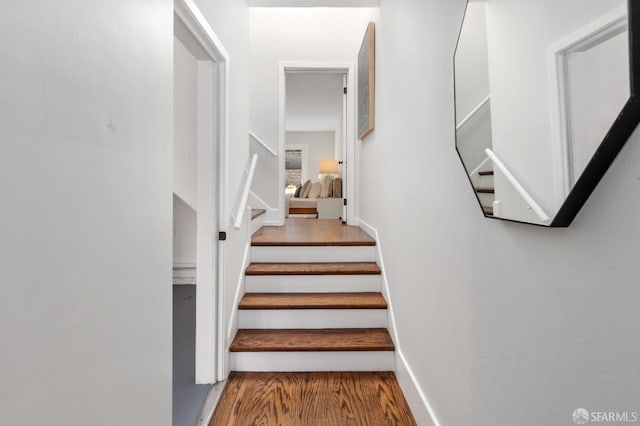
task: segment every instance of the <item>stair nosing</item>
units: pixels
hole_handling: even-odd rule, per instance
[[[229,352],[329,352],[372,352],[395,351],[395,347],[387,329],[383,328],[343,329],[336,329],[240,329],[229,348]],[[257,332],[260,334],[279,333],[294,334],[298,332],[303,333],[331,335],[329,334],[333,331],[360,333],[367,331],[385,332],[388,338],[387,342],[375,345],[366,345],[349,347],[337,345],[313,346],[305,345],[293,346],[251,347],[244,345],[238,344],[236,340],[239,334],[246,332]]]
[[[245,271],[245,275],[252,276],[285,275],[296,275],[300,276],[311,275],[381,275],[381,270],[379,266],[376,262],[289,262],[259,262],[250,264]],[[314,271],[312,265],[365,265],[371,267],[375,264],[375,268],[367,270],[360,269],[348,270],[331,269],[330,267],[324,270],[320,269]],[[276,265],[307,265],[308,270],[297,270],[277,269]],[[271,265],[275,268],[271,270],[256,271],[257,265]]]
[[[355,292],[343,293],[263,293],[251,292],[245,294],[239,303],[238,310],[302,310],[306,309],[315,310],[343,310],[352,309],[357,310],[384,309],[388,309],[388,304],[380,292],[365,292],[359,293]],[[269,295],[263,297],[267,298],[271,297],[275,299],[279,298],[295,296],[299,295],[300,298],[312,298],[315,296],[324,296],[329,298],[338,299],[347,295],[351,297],[355,297],[360,294],[368,297],[381,299],[382,303],[336,303],[332,304],[310,303],[292,303],[277,305],[258,304],[248,305],[242,305],[248,295],[253,298],[256,295]]]

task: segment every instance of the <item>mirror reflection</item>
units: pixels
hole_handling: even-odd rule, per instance
[[[486,216],[549,225],[630,96],[627,4],[625,0],[486,0],[468,2],[455,56],[456,146]]]

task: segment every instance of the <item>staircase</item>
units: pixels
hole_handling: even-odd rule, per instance
[[[345,227],[366,237],[349,238],[342,240],[331,237],[328,242],[279,240],[275,238],[268,241],[254,237],[251,249],[251,263],[246,270],[245,277],[246,292],[238,305],[238,318],[239,330],[230,346],[231,369],[235,371],[389,371],[394,369],[394,345],[387,329],[388,320],[387,303],[381,293],[381,272],[376,262],[376,242],[358,228]],[[264,226],[256,235],[269,228]]]
[[[493,208],[493,201],[495,201],[494,176],[493,170],[478,171],[478,177],[474,179],[474,187],[480,201],[483,210],[486,216],[493,216],[494,213]]]

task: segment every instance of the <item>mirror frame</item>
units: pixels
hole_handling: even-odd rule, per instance
[[[491,216],[484,213],[478,194],[474,191],[480,209],[486,218],[546,227],[568,227],[577,215],[640,122],[640,1],[627,0],[628,14],[630,96],[592,157],[549,224],[545,224],[521,221],[514,219]],[[453,56],[454,84],[454,125],[455,149],[472,188],[473,184],[466,166],[458,149],[457,133],[455,129],[457,120],[455,109],[455,57],[458,47],[468,5],[471,0],[467,0],[459,31]]]

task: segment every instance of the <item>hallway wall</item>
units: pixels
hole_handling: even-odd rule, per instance
[[[357,51],[363,37],[371,8],[250,8],[251,37],[250,42],[250,129],[274,150],[278,152],[278,65],[280,61],[309,62],[355,63]],[[273,208],[278,208],[278,199],[279,195],[277,161],[259,163],[254,191]]]
[[[636,132],[569,229],[551,229],[484,219],[454,149],[453,84],[452,56],[465,1],[400,0],[382,2],[376,28],[376,130],[361,144],[360,217],[378,230],[402,349],[442,425],[480,425],[493,426],[570,424],[574,408],[608,411],[638,411],[637,397],[640,393],[640,371],[635,367],[640,356],[640,312],[636,304],[640,298],[638,254],[640,243],[637,232],[640,213],[640,135]]]
[[[171,425],[171,361],[172,119],[172,2],[168,0],[133,2],[126,0],[67,1],[63,2],[2,2],[0,17],[0,117],[0,180],[2,184],[0,244],[0,425],[49,425]]]

